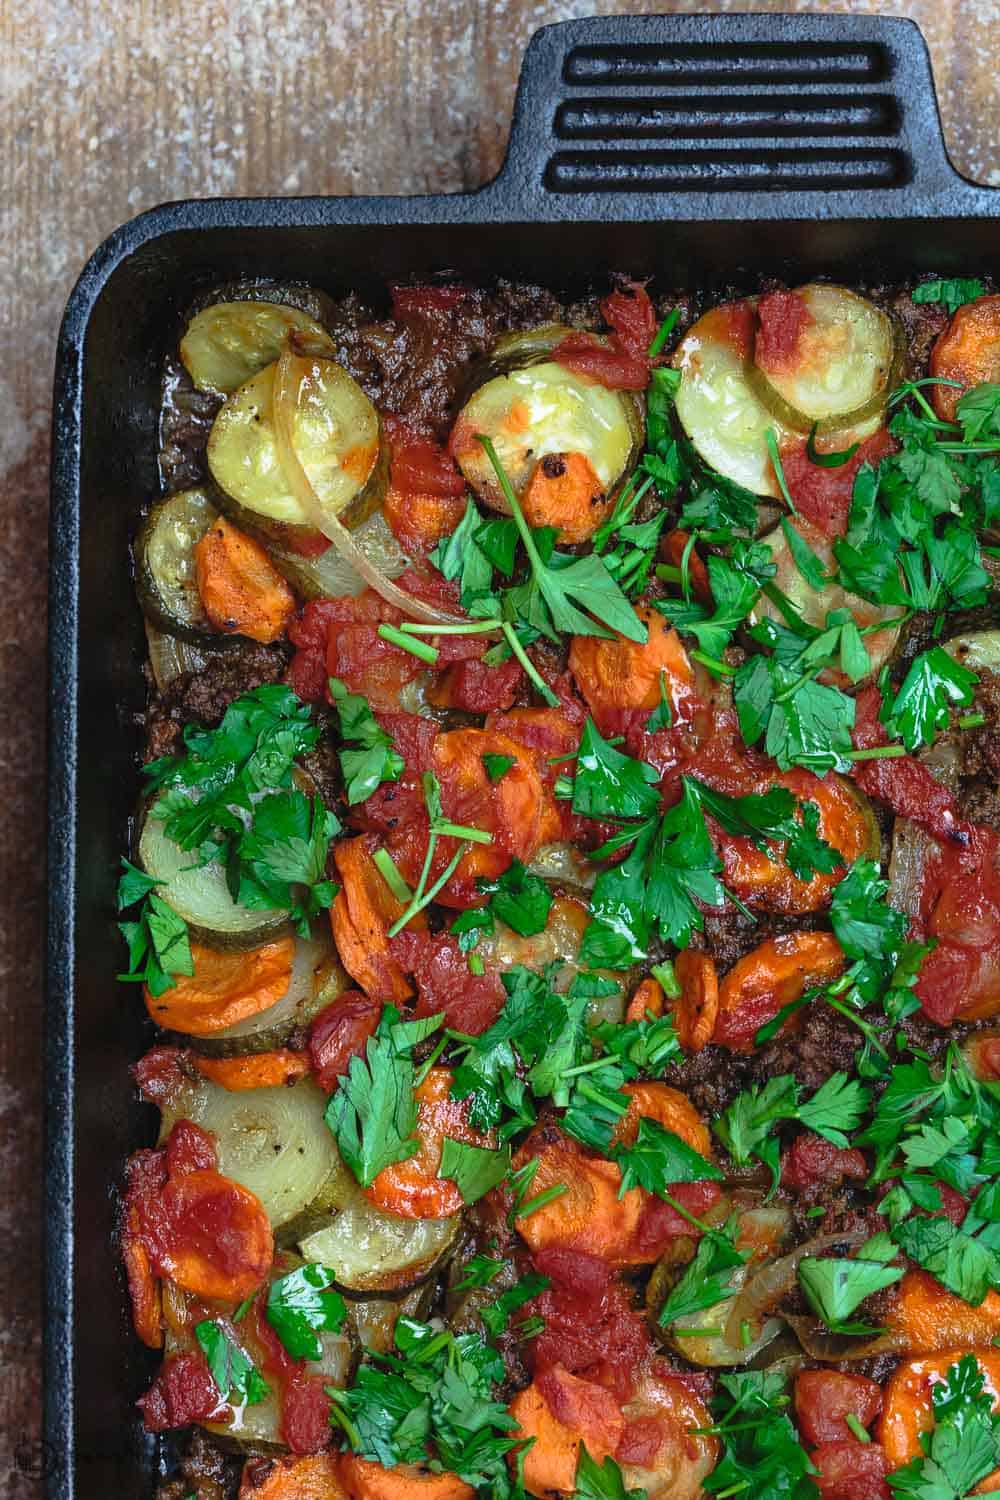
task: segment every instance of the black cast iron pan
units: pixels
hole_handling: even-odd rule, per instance
[[[56,368],[51,518],[49,891],[47,1052],[45,1458],[49,1497],[150,1497],[170,1450],[142,1433],[132,1403],[150,1378],[152,1361],[131,1334],[113,1247],[116,1181],[127,1153],[150,1138],[151,1121],[131,1096],[126,1069],[148,1043],[142,1009],[113,979],[121,960],[112,904],[118,857],[135,792],[136,713],[142,706],[142,632],[124,566],[137,503],[156,490],[158,371],[182,310],[199,290],[235,277],[263,275],[380,297],[386,279],[448,267],[471,279],[534,279],[573,293],[615,268],[658,276],[660,284],[727,284],[765,271],[799,282],[818,272],[844,280],[997,270],[997,194],[960,179],[945,156],[926,48],[911,22],[842,16],[748,15],[576,20],[538,32],[525,55],[506,163],[497,179],[476,193],[442,197],[224,200],[174,203],[149,212],[120,227],[91,258],[69,300]]]

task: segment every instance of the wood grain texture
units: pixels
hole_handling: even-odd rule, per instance
[[[532,31],[541,24],[590,14],[731,9],[879,12],[916,18],[930,43],[949,149],[959,169],[981,181],[1000,182],[1000,106],[995,81],[1000,68],[1000,0],[857,0],[853,3],[707,4],[700,0],[652,5],[620,0],[226,0],[214,7],[186,0],[0,0],[0,220],[3,230],[0,266],[0,486],[3,502],[0,596],[3,797],[0,801],[3,905],[0,944],[0,1495],[23,1497],[39,1493],[38,1426],[40,1084],[46,468],[51,368],[58,319],[75,276],[92,249],[122,220],[165,199],[208,195],[449,191],[476,186],[494,173],[501,162],[521,52]]]

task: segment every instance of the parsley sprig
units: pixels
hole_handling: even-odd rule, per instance
[[[993,1411],[994,1397],[985,1390],[983,1372],[974,1354],[965,1354],[950,1367],[943,1381],[934,1384],[931,1389],[935,1425],[919,1435],[924,1454],[888,1476],[888,1483],[899,1500],[964,1500],[1000,1463],[1000,1417]]]
[[[340,750],[339,757],[345,785],[345,795],[349,806],[365,801],[384,781],[397,781],[405,768],[404,760],[395,749],[392,738],[377,722],[364,695],[350,693],[343,681],[330,677],[327,683],[339,718],[341,735],[349,744]]]
[[[737,1165],[745,1165],[755,1156],[767,1166],[772,1176],[772,1191],[778,1186],[780,1141],[773,1127],[794,1120],[841,1148],[848,1146],[850,1134],[857,1129],[870,1101],[869,1091],[858,1079],[849,1079],[845,1072],[834,1072],[808,1100],[802,1101],[800,1087],[792,1074],[781,1075],[741,1092],[712,1127]]]

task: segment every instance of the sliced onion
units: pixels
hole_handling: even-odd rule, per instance
[[[902,1352],[907,1346],[905,1335],[900,1330],[889,1330],[871,1340],[863,1341],[855,1336],[834,1334],[828,1330],[814,1317],[801,1315],[787,1315],[787,1321],[794,1331],[804,1351],[811,1359],[833,1363],[867,1359],[879,1354]]]
[[[273,561],[299,594],[306,599],[357,596],[368,583],[334,545],[316,557],[306,557],[275,547],[268,548]],[[399,545],[380,508],[349,533],[353,542],[382,576],[393,580],[409,566],[409,559]]]
[[[183,673],[203,670],[211,660],[212,652],[199,646],[165,633],[147,621],[145,627],[149,659],[156,688],[161,694],[168,685]]]
[[[275,1231],[289,1223],[329,1192],[331,1181],[346,1172],[324,1119],[326,1097],[308,1077],[293,1085],[233,1092],[202,1078],[181,1091],[162,1108],[161,1139],[165,1139],[177,1119],[189,1119],[215,1136],[219,1171],[257,1195]]]
[[[783,1300],[798,1288],[798,1265],[804,1257],[817,1255],[836,1246],[848,1249],[861,1245],[868,1236],[863,1233],[854,1232],[813,1237],[785,1255],[762,1266],[743,1288],[732,1311],[730,1325],[738,1330],[744,1319],[753,1326],[762,1318],[779,1310]]]
[[[889,884],[888,900],[892,906],[914,918],[919,915],[926,859],[939,847],[933,837],[910,819],[899,817],[894,822],[891,854],[889,868]]]
[[[331,541],[344,561],[389,603],[411,618],[429,623],[461,623],[458,617],[434,608],[403,590],[377,568],[356,543],[351,534],[315,491],[294,447],[294,422],[300,376],[298,368],[304,358],[286,347],[275,367],[273,394],[274,424],[279,457],[286,478],[292,491],[312,525]]]

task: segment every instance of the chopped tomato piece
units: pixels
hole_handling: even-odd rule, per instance
[[[866,1444],[854,1439],[820,1444],[810,1456],[815,1468],[819,1471],[814,1481],[823,1500],[891,1500],[892,1493],[885,1479],[887,1466],[885,1456],[877,1443]]]
[[[404,1218],[442,1218],[461,1211],[464,1201],[457,1185],[449,1179],[438,1176],[445,1138],[481,1147],[496,1147],[493,1137],[472,1129],[468,1123],[469,1103],[451,1098],[453,1075],[448,1068],[435,1067],[415,1091],[418,1106],[416,1129],[418,1151],[408,1160],[385,1167],[365,1191],[367,1197],[377,1208]]]
[[[807,989],[830,982],[842,972],[845,963],[843,951],[832,934],[801,931],[769,939],[738,961],[724,978],[720,986],[719,1013],[714,1036],[716,1044],[743,1051],[752,1050],[757,1031],[786,1005],[799,998]]]
[[[632,1306],[627,1291],[606,1261],[590,1253],[554,1247],[533,1255],[534,1268],[552,1282],[524,1311],[541,1316],[545,1326],[527,1348],[532,1368],[543,1369],[557,1364],[613,1391],[621,1401],[633,1394],[634,1377],[652,1350],[646,1321]]]
[[[427,691],[427,701],[435,706],[471,713],[487,713],[510,708],[524,681],[523,667],[514,657],[493,666],[478,660],[460,661],[449,667]]]
[[[827,467],[813,463],[808,454],[806,440],[784,445],[780,453],[785,479],[799,515],[815,526],[829,539],[846,534],[854,483],[859,470],[864,463],[876,468],[882,458],[896,451],[898,444],[885,428],[865,439],[853,457],[838,467]],[[819,453],[834,451],[843,446],[843,440],[819,437],[815,446]]]
[[[470,972],[468,955],[460,950],[457,939],[448,934],[410,934],[408,930],[394,939],[394,950],[401,955],[413,975],[419,993],[414,1015],[417,1019],[444,1012],[444,1026],[468,1035],[480,1035],[497,1019],[507,995],[496,969],[488,967],[480,976]]]
[[[786,1190],[796,1193],[813,1193],[830,1186],[838,1186],[844,1179],[863,1180],[868,1174],[868,1166],[863,1152],[855,1148],[840,1148],[824,1138],[809,1132],[801,1132],[794,1140],[791,1145],[781,1156],[781,1184]]]
[[[325,1377],[313,1377],[298,1369],[285,1381],[282,1396],[281,1437],[294,1454],[318,1454],[331,1445],[330,1399],[324,1389]]]
[[[958,1018],[965,1022],[986,1019],[1000,1012],[1000,837],[991,829],[966,825],[963,842],[940,847],[925,861],[920,902],[920,923],[923,933],[936,941],[935,950],[924,959],[917,981],[916,993],[926,1014],[940,1025],[948,1025]]]
[[[369,1040],[377,1029],[382,1013],[382,1002],[358,990],[351,990],[344,993],[320,1011],[311,1024],[308,1037],[309,1058],[318,1086],[326,1092],[332,1092],[337,1086],[339,1078],[347,1073],[352,1058],[364,1054]]]
[[[876,1382],[865,1377],[831,1370],[804,1370],[799,1373],[795,1382],[795,1414],[800,1433],[809,1445],[850,1439],[853,1435],[845,1420],[848,1414],[853,1415],[865,1430],[869,1428],[882,1407],[882,1390]]]
[[[793,291],[776,290],[761,297],[757,307],[757,326],[754,347],[754,361],[758,368],[766,373],[780,374],[796,368],[802,357],[801,342],[803,333],[815,320],[803,298]]]
[[[193,1422],[206,1421],[224,1414],[226,1406],[212,1377],[203,1353],[196,1351],[168,1357],[162,1363],[150,1389],[135,1403],[143,1413],[144,1424],[148,1432],[161,1432],[187,1426]]]
[[[910,818],[935,836],[948,841],[963,837],[966,826],[960,818],[954,796],[922,763],[910,755],[892,758],[855,762],[850,774],[856,783],[866,794],[887,804],[896,815]],[[879,718],[882,701],[877,684],[869,684],[857,694],[855,724],[852,737],[855,748],[871,748],[888,744],[888,738]]]

